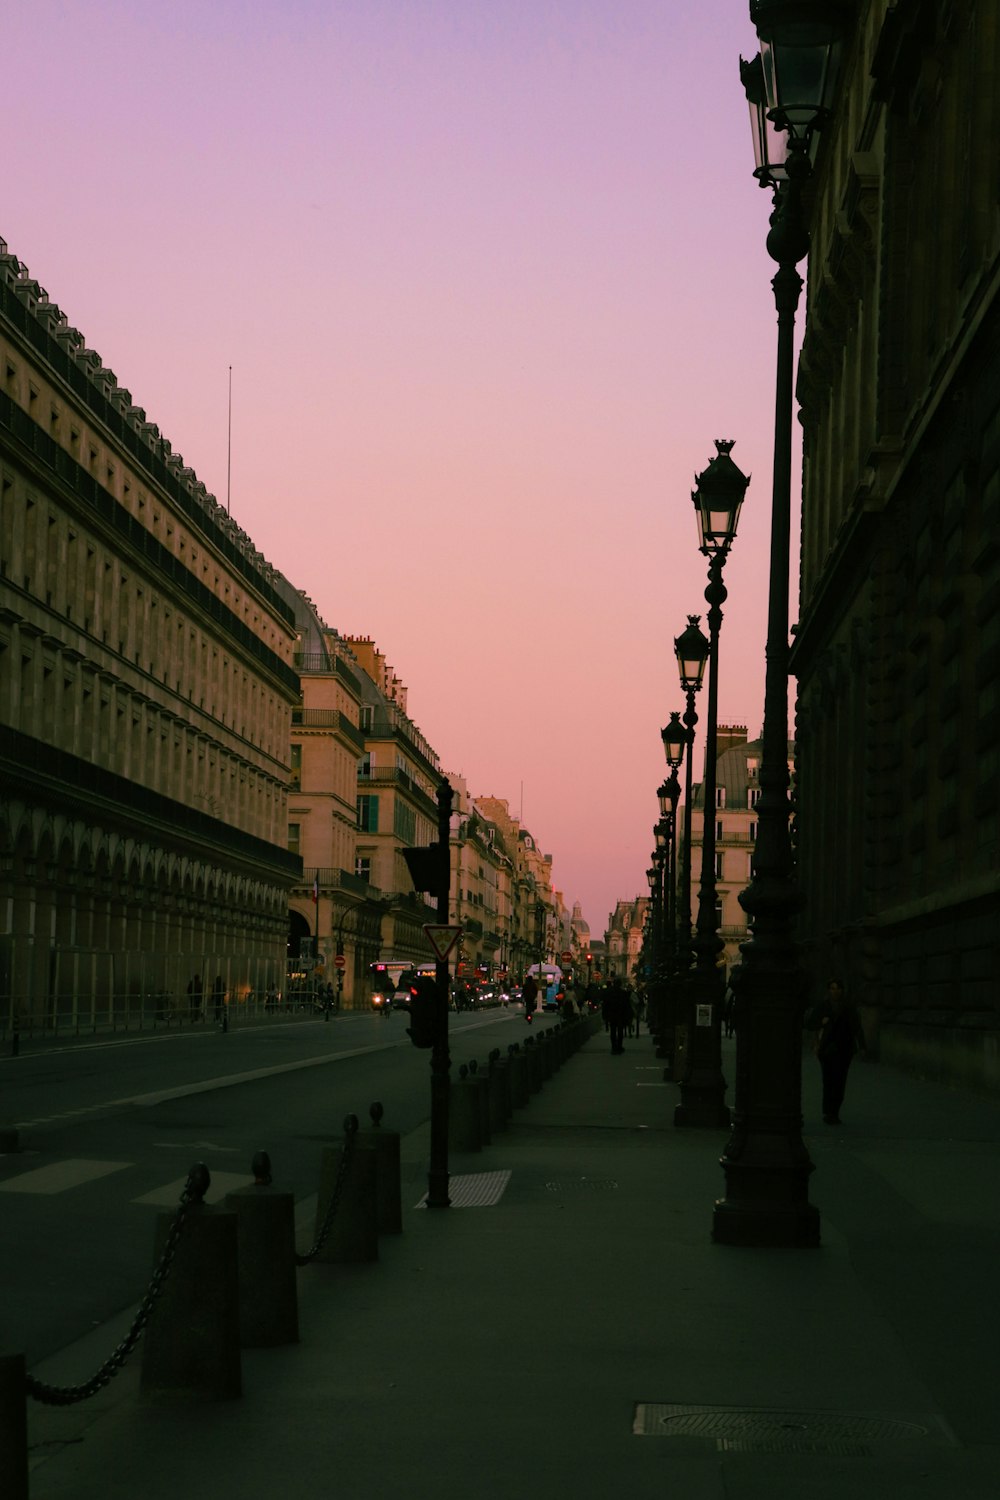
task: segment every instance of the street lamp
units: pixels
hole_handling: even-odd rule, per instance
[[[674,987],[676,982],[677,952],[676,907],[676,811],[680,790],[677,772],[683,753],[686,735],[678,714],[673,713],[670,726],[662,731],[671,773],[657,791],[661,814],[662,846],[659,850],[661,875],[659,894],[660,962],[656,980],[656,1056],[665,1060],[664,1078],[668,1081],[672,1078],[676,1019]],[[674,723],[677,736],[667,741]]]
[[[681,688],[687,698],[684,719],[687,760],[685,771],[685,820],[681,875],[679,935],[679,968],[686,969],[690,966],[692,955],[690,909],[692,769],[694,733],[697,722],[695,695],[700,691],[711,645],[700,629],[700,616],[689,616],[687,628],[674,642]]]
[[[751,0],[750,12],[762,45],[759,59],[740,65],[754,124],[756,177],[775,192],[766,249],[779,266],[773,281],[778,324],[771,541],[764,714],[757,835],[750,883],[739,899],[753,922],[752,937],[743,947],[737,994],[737,1062],[733,1131],[722,1157],[726,1195],[714,1205],[713,1238],[719,1243],[759,1246],[811,1247],[819,1244],[819,1211],[808,1201],[808,1180],[813,1167],[801,1137],[801,1040],[806,981],[797,961],[791,928],[800,900],[793,880],[787,753],[788,599],[795,314],[803,282],[795,267],[809,251],[809,235],[801,198],[817,133],[829,117],[840,47],[853,11],[847,0]]]
[[[693,1021],[684,1071],[680,1081],[681,1099],[675,1110],[674,1125],[728,1126],[730,1113],[724,1101],[726,1086],[721,1067],[721,1025],[725,985],[717,961],[722,945],[717,932],[715,850],[715,822],[718,698],[718,643],[727,591],[721,575],[737,532],[739,516],[749,480],[731,458],[732,441],[716,440],[716,455],[697,479],[692,498],[698,522],[699,550],[710,560],[705,598],[709,606],[709,666],[703,794],[702,864],[698,906],[695,973],[688,989],[689,1021]]]

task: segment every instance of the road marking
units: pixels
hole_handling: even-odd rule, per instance
[[[0,1191],[25,1194],[48,1195],[59,1193],[126,1168],[132,1165],[128,1162],[79,1159],[68,1159],[26,1172],[0,1183]]]
[[[211,1204],[218,1202],[225,1197],[227,1193],[252,1185],[253,1179],[246,1173],[211,1172],[211,1184],[205,1195],[204,1201]],[[135,1203],[170,1208],[178,1206],[181,1194],[186,1186],[187,1176],[178,1178],[163,1186],[131,1200]]]

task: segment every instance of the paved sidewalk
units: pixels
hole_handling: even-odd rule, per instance
[[[664,1083],[646,1036],[613,1057],[601,1031],[567,1062],[482,1154],[451,1158],[453,1174],[511,1171],[497,1204],[431,1212],[415,1207],[426,1188],[426,1130],[404,1140],[404,1234],[382,1238],[377,1266],[307,1268],[299,1273],[301,1344],[277,1350],[244,1352],[242,1399],[202,1405],[149,1406],[137,1400],[138,1356],[112,1387],[78,1409],[31,1408],[31,1500],[197,1500],[223,1491],[247,1500],[336,1494],[344,1500],[465,1500],[684,1496],[686,1500],[866,1500],[983,1500],[996,1494],[1000,1449],[997,1409],[1000,1102],[934,1085],[864,1062],[852,1069],[841,1129],[819,1125],[818,1069],[805,1059],[807,1142],[816,1167],[811,1195],[822,1214],[822,1248],[810,1251],[749,1251],[710,1243],[711,1205],[722,1189],[721,1132],[676,1130],[671,1123],[677,1089]],[[60,1383],[90,1373],[110,1347],[115,1331],[104,1329],[37,1372]]]

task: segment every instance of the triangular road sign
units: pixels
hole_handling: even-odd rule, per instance
[[[458,944],[463,932],[463,927],[459,925],[438,925],[424,924],[423,930],[429,941],[434,952],[439,959],[446,960],[452,950]]]

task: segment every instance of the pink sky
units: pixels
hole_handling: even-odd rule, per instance
[[[775,337],[765,195],[757,189],[737,59],[756,50],[746,0],[219,0],[35,0],[5,16],[4,98],[9,137],[0,233],[221,503],[226,503],[228,370],[232,365],[232,513],[269,560],[309,594],[331,627],[374,637],[408,688],[410,716],[473,792],[508,798],[554,861],[554,880],[600,935],[616,900],[643,894],[664,765],[658,730],[681,701],[671,643],[691,612],[706,612],[690,488],[721,438],[735,438],[734,460],[753,476],[731,560],[721,653],[720,718],[759,732],[762,715]]]

